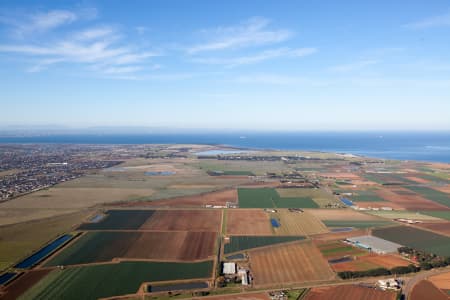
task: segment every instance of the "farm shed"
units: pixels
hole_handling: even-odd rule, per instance
[[[231,275],[236,273],[236,264],[232,262],[227,262],[223,264],[223,274],[227,275]]]

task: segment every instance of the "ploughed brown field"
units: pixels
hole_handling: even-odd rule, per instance
[[[449,272],[433,276],[428,279],[436,286],[441,289],[450,290],[450,270]]]
[[[270,299],[266,293],[250,293],[248,294],[238,294],[226,295],[209,297],[193,298],[194,299],[205,299],[224,300],[268,300]]]
[[[433,231],[437,233],[443,234],[449,236],[450,236],[450,222],[437,222],[433,223],[425,223],[415,224],[418,226],[422,228],[427,229]]]
[[[156,211],[149,220],[146,221],[140,228],[140,230],[149,230],[172,231],[220,231],[222,212],[218,210],[166,210],[164,211]]]
[[[417,194],[414,195],[408,194],[397,193],[393,190],[385,189],[381,189],[376,192],[379,196],[408,210],[416,211],[421,210],[448,210],[448,207],[445,206],[427,199]]]
[[[372,254],[358,258],[364,261],[366,261],[377,265],[385,268],[390,269],[399,266],[407,266],[411,264],[411,262],[407,260],[395,255],[389,254],[383,255]]]
[[[39,281],[51,271],[50,269],[40,269],[36,270],[33,270],[26,273],[13,281],[12,283],[7,286],[5,295],[0,295],[0,299],[5,300],[12,300],[16,299],[21,295],[28,289]]]
[[[227,234],[232,235],[272,235],[273,233],[270,223],[270,219],[269,214],[261,209],[250,209],[246,210],[242,209],[237,210],[227,210]]]
[[[336,300],[355,300],[359,299],[370,300],[396,300],[396,293],[389,291],[383,291],[371,288],[354,285],[342,285],[344,286],[324,287],[320,287],[312,288],[304,300],[327,300],[331,299]]]
[[[331,265],[333,269],[337,272],[346,271],[364,271],[381,267],[389,269],[399,266],[407,266],[412,263],[395,255],[388,255],[367,254],[369,255],[360,256],[356,257],[356,259],[352,261],[333,264]]]
[[[300,282],[328,280],[335,278],[335,275],[322,255],[316,247],[310,242],[301,242],[293,244],[249,251],[250,262],[255,285],[258,286],[295,283]]]
[[[142,232],[137,240],[133,243],[125,254],[123,258],[134,258],[158,260],[182,260],[186,261],[206,259],[214,254],[214,248],[217,238],[217,232]]]
[[[124,204],[127,206],[132,206],[134,205],[139,206],[166,207],[202,207],[206,205],[216,205],[225,206],[227,202],[236,203],[238,198],[236,189],[221,190],[223,191],[210,192],[192,196],[185,196],[177,197],[169,199],[161,200],[157,200],[145,202],[133,202]]]
[[[429,281],[427,280],[423,280],[414,286],[410,295],[409,299],[414,300],[432,299],[435,300],[448,300],[449,298],[447,294],[443,291],[439,289]]]

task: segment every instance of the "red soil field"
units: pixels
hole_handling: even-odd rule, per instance
[[[272,235],[273,233],[271,228],[269,214],[265,212],[261,209],[257,209],[249,210],[240,209],[238,210],[227,210],[227,235]]]
[[[371,254],[366,256],[365,256],[358,258],[358,259],[378,265],[378,266],[390,269],[394,267],[401,266],[407,266],[412,263],[400,257],[395,255],[389,254],[383,255]]]
[[[446,193],[450,194],[450,185],[445,185],[447,186],[437,187],[433,187],[433,189]]]
[[[427,280],[423,280],[414,286],[410,295],[409,299],[414,300],[432,299],[435,300],[448,300],[449,298],[445,293],[445,292],[439,289],[429,281]]]
[[[437,287],[441,289],[450,290],[450,272],[446,272],[448,273],[445,273],[433,276],[428,279],[429,280]]]
[[[128,258],[150,259],[157,260],[179,260],[186,261],[206,259],[214,254],[214,249],[217,238],[217,232],[142,232],[139,237],[130,247],[123,257]]]
[[[51,271],[50,269],[40,269],[36,270],[30,271],[21,276],[8,285],[6,289],[6,293],[0,297],[3,300],[12,300],[16,299],[39,281]]]
[[[270,299],[266,293],[251,293],[247,294],[236,294],[228,295],[216,296],[208,297],[192,298],[195,299],[200,299],[229,300],[268,300]]]
[[[168,199],[151,201],[143,202],[137,202],[125,203],[124,206],[141,206],[164,207],[202,207],[206,205],[216,205],[225,206],[227,202],[231,202],[236,203],[238,198],[236,189],[221,190],[223,191],[210,192],[197,195],[177,197]]]
[[[450,236],[450,222],[436,222],[434,223],[420,223],[415,225],[418,226],[418,227],[426,229],[445,235]]]
[[[408,210],[449,210],[446,206],[436,203],[430,200],[426,199],[419,195],[404,195],[396,193],[391,190],[387,189],[379,189],[376,193],[381,197],[391,202],[399,205],[404,208]]]
[[[334,264],[331,265],[333,269],[337,272],[344,271],[361,271],[376,268],[382,267],[390,269],[394,267],[401,266],[407,266],[412,263],[398,256],[390,254],[382,255],[371,253],[371,254],[360,256],[355,257],[356,259],[352,261]]]
[[[425,179],[413,176],[406,176],[405,178],[413,181],[419,183],[425,183],[425,184],[430,182],[430,181]]]
[[[149,230],[172,231],[206,231],[210,232],[214,231],[216,232],[220,230],[222,212],[218,210],[158,210],[153,214],[151,218],[144,223],[140,228],[140,230]]]
[[[250,263],[255,285],[259,286],[279,284],[287,284],[301,282],[327,280],[335,278],[335,276],[328,264],[324,259],[318,249],[311,242],[302,242],[293,244],[249,251]]]
[[[371,288],[354,285],[342,285],[344,286],[326,287],[322,287],[312,288],[304,300],[327,300],[331,299],[336,300],[355,300],[359,299],[370,300],[396,300],[396,293],[388,291],[383,291]]]

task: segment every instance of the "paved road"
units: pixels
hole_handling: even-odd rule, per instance
[[[403,289],[403,294],[405,295],[405,299],[408,299],[411,292],[413,288],[418,282],[431,276],[443,273],[449,272],[450,270],[450,266],[444,268],[434,269],[428,271],[416,273],[418,274],[408,279],[406,284]]]

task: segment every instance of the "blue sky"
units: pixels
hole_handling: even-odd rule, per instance
[[[84,127],[97,126],[147,126],[183,128],[284,130],[450,130],[450,2],[444,1],[157,1],[97,1],[26,1],[4,1],[0,2],[0,96],[2,115],[0,127],[20,125]]]

